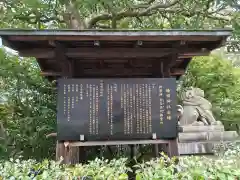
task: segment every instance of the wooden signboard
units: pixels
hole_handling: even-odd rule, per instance
[[[58,105],[57,110],[58,132],[58,140],[73,141],[80,141],[80,135],[84,135],[84,139],[88,141],[105,140],[126,140],[147,139],[151,139],[153,133],[156,133],[156,137],[160,139],[171,139],[177,137],[177,120],[176,103],[177,99],[176,90],[176,80],[173,78],[127,78],[122,79],[62,79],[58,80]]]

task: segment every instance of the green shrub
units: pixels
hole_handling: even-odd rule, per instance
[[[34,160],[20,161],[19,159],[15,160],[6,161],[0,164],[0,177],[7,180],[12,179],[10,180],[20,179],[25,180],[36,179],[45,179],[49,180],[52,179],[67,180],[74,179],[78,179],[86,177],[92,177],[92,179],[104,179],[115,180],[113,179],[126,180],[128,177],[126,173],[131,170],[127,168],[125,164],[127,159],[121,158],[123,159],[113,160],[109,162],[105,160],[96,159],[88,164],[84,165],[78,164],[74,166],[64,165],[60,165],[60,162],[51,161],[45,160],[43,162],[39,163]]]
[[[235,145],[228,145],[229,149],[226,149],[220,153],[213,157],[201,156],[186,156],[178,158],[178,163],[176,163],[176,158],[170,158],[162,153],[161,157],[144,163],[138,164],[135,166],[136,172],[136,180],[210,180],[240,180],[240,146]],[[128,174],[131,170],[126,167],[127,162],[127,158],[121,158],[119,159],[110,161],[97,159],[86,164],[79,164],[74,166],[66,165],[60,165],[60,162],[45,160],[40,163],[34,160],[11,160],[0,163],[0,179],[13,180],[17,179],[26,180],[31,179],[38,180],[47,179],[68,180],[83,179],[87,176],[89,180],[128,180]],[[31,175],[30,172],[34,172]]]
[[[147,180],[145,179],[154,180],[206,180],[233,180],[240,179],[240,149],[234,151],[230,150],[225,152],[224,156],[219,156],[212,158],[202,156],[192,156],[180,157],[177,165],[175,162],[175,158],[170,159],[166,155],[162,154],[162,157],[136,166],[139,168],[136,172],[137,180]]]

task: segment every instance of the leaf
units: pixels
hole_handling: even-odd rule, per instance
[[[44,172],[43,170],[42,177],[44,179],[48,179],[49,178],[48,173],[46,170]]]
[[[125,172],[123,175],[122,173],[119,177],[119,180],[127,180],[128,178],[128,176]]]
[[[142,176],[139,174],[136,175],[136,180],[142,180]]]

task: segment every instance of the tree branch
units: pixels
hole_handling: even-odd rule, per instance
[[[89,21],[88,24],[88,28],[90,28],[94,27],[97,23],[98,22],[102,20],[111,20],[112,16],[111,14],[106,13],[104,14],[103,14],[96,16]]]
[[[37,17],[38,16],[34,16],[20,15],[21,16],[17,15],[13,17],[13,19],[17,19],[23,21],[24,21],[30,24],[35,24],[37,23],[37,19],[40,21],[38,22],[45,23],[53,21],[56,21],[60,23],[64,23],[66,21],[61,20],[55,16],[56,17],[47,17],[46,15],[42,15],[39,20]]]
[[[96,28],[105,29],[111,29],[111,27],[103,24],[99,24],[99,23],[95,25]]]
[[[51,134],[47,134],[46,137],[47,138],[52,137],[56,137],[57,135],[57,133],[49,133]]]
[[[114,15],[110,14],[107,13],[96,16],[91,19],[88,24],[88,28],[92,28],[98,21],[105,20],[112,20],[113,18],[117,21],[127,17],[133,17],[146,16],[150,16],[155,13],[152,13],[152,11],[159,10],[159,9],[166,10],[166,9],[175,5],[178,3],[178,0],[176,0],[168,4],[156,3],[154,3],[143,10],[139,10],[135,11],[132,9],[124,11],[117,13],[113,16]],[[148,1],[151,3],[152,3],[152,1]]]
[[[148,0],[150,1],[140,4],[131,6],[131,9],[142,8],[148,8],[150,4],[151,4],[157,0]]]

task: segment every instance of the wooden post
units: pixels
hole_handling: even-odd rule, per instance
[[[61,66],[62,72],[61,72],[65,78],[73,77],[73,65],[72,61],[68,61],[70,60],[65,56],[66,49],[63,45],[58,42],[55,42],[56,47],[54,53],[55,51],[55,59],[56,59],[60,62]],[[61,155],[64,158],[63,163],[70,164],[75,164],[79,163],[79,147],[70,147],[67,145],[63,143],[58,143],[56,153],[57,156],[56,159],[60,159]]]
[[[87,147],[80,146],[79,149],[79,163],[83,163],[87,162],[87,158],[86,149]]]
[[[79,162],[79,147],[70,147],[69,146],[65,147],[64,163],[67,164],[78,164]]]
[[[78,164],[79,162],[79,147],[72,147],[64,145],[64,142],[58,142],[57,140],[56,151],[56,159],[58,162],[61,158],[62,156],[63,160],[62,163],[67,164]]]
[[[154,155],[155,157],[159,157],[159,144],[154,144],[153,147],[154,151]]]
[[[176,139],[172,139],[174,140],[169,140],[167,151],[168,156],[171,157],[175,156],[179,156],[178,147],[178,140]]]
[[[63,142],[56,141],[56,161],[59,161],[61,158],[62,156],[64,159],[64,146]]]

